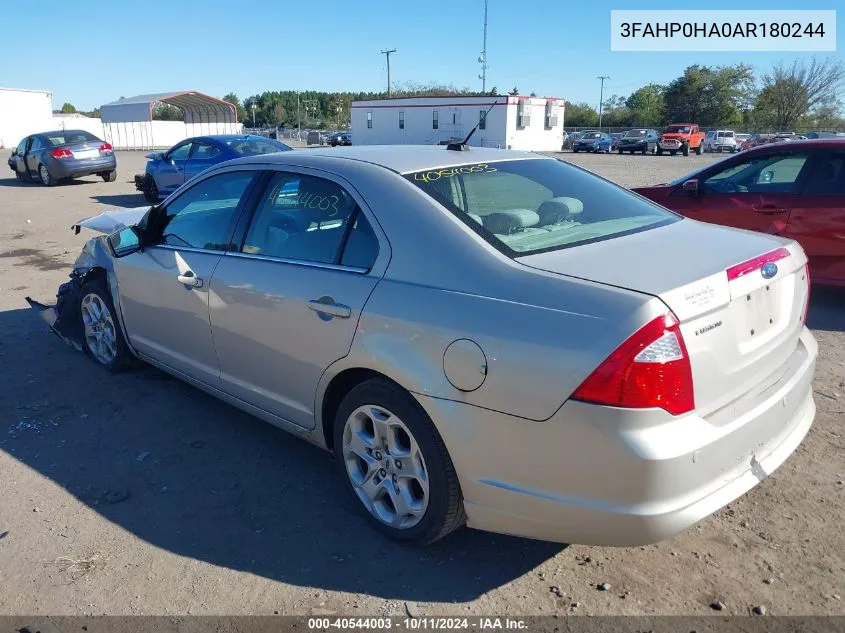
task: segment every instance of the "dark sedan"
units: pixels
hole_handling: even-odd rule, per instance
[[[351,139],[351,132],[338,132],[333,134],[329,135],[326,142],[333,147],[340,145],[341,146],[349,146],[352,144]]]
[[[581,132],[579,137],[572,143],[572,152],[577,153],[580,151],[595,152],[599,152],[599,142],[609,137],[600,131],[594,130],[586,130],[588,131]]]
[[[31,135],[24,138],[14,150],[9,160],[9,164],[19,181],[39,180],[45,186],[52,186],[64,180],[96,174],[107,182],[114,182],[116,178],[116,161],[112,145],[83,130],[58,130]]]
[[[276,140],[257,135],[214,135],[186,139],[164,152],[154,152],[147,155],[148,161],[144,174],[135,175],[136,189],[142,192],[147,200],[154,203],[167,196],[183,184],[212,166],[238,157],[273,153],[292,150],[289,146]]]
[[[657,143],[659,135],[655,129],[633,129],[624,133],[617,143],[616,148],[619,154],[626,152],[634,153],[639,152],[643,154],[656,152]]]

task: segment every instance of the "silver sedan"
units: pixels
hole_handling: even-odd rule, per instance
[[[811,387],[818,346],[804,325],[809,293],[806,255],[794,241],[687,220],[580,168],[544,156],[483,148],[371,146],[300,151],[239,159],[211,168],[156,206],[104,213],[76,225],[106,233],[88,241],[54,307],[30,301],[60,336],[109,370],[121,371],[140,359],[335,454],[339,478],[373,525],[391,538],[420,543],[433,542],[461,526],[554,541],[603,545],[647,544],[678,533],[746,492],[783,463],[806,436],[815,415]]]

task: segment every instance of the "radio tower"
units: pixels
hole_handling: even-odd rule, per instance
[[[483,36],[483,48],[477,62],[481,63],[481,73],[477,77],[482,80],[482,92],[486,92],[486,78],[488,66],[487,63],[487,33],[488,11],[488,4],[487,0],[484,0],[484,13]]]

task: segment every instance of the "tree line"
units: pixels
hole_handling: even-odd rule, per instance
[[[674,122],[696,123],[706,128],[733,128],[760,132],[820,129],[845,129],[840,98],[845,84],[845,63],[838,59],[813,57],[795,61],[791,64],[777,63],[767,72],[759,74],[749,65],[716,66],[694,65],[687,67],[682,75],[666,84],[648,83],[628,95],[613,95],[602,101],[602,127],[659,127]],[[349,127],[351,101],[386,98],[386,92],[268,91],[241,99],[231,92],[222,98],[237,107],[238,119],[248,127],[277,127],[340,128]],[[429,96],[500,96],[496,87],[484,93],[445,84],[423,84],[408,82],[392,88],[390,97]],[[565,120],[566,127],[596,127],[599,123],[599,109],[591,104],[566,101]],[[182,120],[182,113],[175,107],[162,103],[154,105],[153,118],[157,120]],[[75,112],[73,105],[65,102],[62,112]],[[515,86],[507,95],[522,94]],[[98,117],[99,109],[87,114]]]
[[[705,128],[734,128],[759,132],[768,132],[821,129],[845,129],[840,98],[845,84],[845,64],[836,58],[795,60],[791,65],[777,63],[766,73],[757,75],[752,67],[744,64],[717,67],[694,65],[687,67],[681,76],[666,84],[649,83],[627,96],[612,95],[602,103],[601,126],[606,127],[659,127],[674,122],[696,123]],[[568,127],[594,127],[599,125],[599,114],[597,108],[585,103],[566,103],[565,122]]]

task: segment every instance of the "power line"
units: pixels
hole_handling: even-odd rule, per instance
[[[389,99],[391,92],[391,83],[390,60],[390,54],[397,52],[396,49],[391,49],[387,50],[382,50],[380,53],[386,55],[387,63],[387,95]]]
[[[609,80],[611,78],[608,76],[599,76],[597,77],[601,82],[600,94],[599,109],[599,128],[601,128],[602,118],[603,96],[603,85],[605,80]]]

